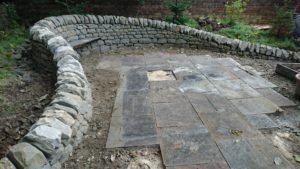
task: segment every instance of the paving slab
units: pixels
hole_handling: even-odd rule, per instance
[[[209,55],[191,55],[193,56],[188,56],[188,57],[190,61],[195,67],[200,68],[198,67],[209,66],[220,66],[220,64],[213,58]]]
[[[156,118],[157,127],[165,127],[184,126],[189,125],[195,123],[202,124],[202,123],[197,114],[192,107],[189,102],[182,102],[181,104],[175,103],[155,103],[154,106],[154,110]]]
[[[127,117],[138,116],[145,116],[150,115],[148,116],[154,115],[153,109],[151,105],[151,100],[148,93],[150,93],[147,91],[125,91],[123,95],[123,116]]]
[[[257,89],[257,91],[263,95],[263,96],[271,101],[277,105],[281,107],[285,107],[296,106],[296,104],[292,101],[282,95],[274,90],[269,88],[265,88],[263,89]]]
[[[228,67],[232,67],[241,66],[238,62],[231,58],[216,58],[216,60],[215,58],[216,62],[223,66]]]
[[[216,144],[212,139],[207,129],[200,125],[190,125],[192,126],[178,127],[168,128],[164,128],[160,129],[159,133],[160,137],[160,145],[163,159],[165,166],[169,167],[173,166],[177,166],[199,164],[206,163],[223,162],[224,160]]]
[[[201,113],[215,113],[217,111],[215,107],[213,105],[208,99],[205,94],[197,93],[188,93],[186,95],[192,105],[196,111],[196,112],[200,114]]]
[[[145,53],[145,58],[147,67],[148,66],[163,65],[169,65],[169,64],[166,59],[165,54],[160,52],[152,52],[150,53]]]
[[[179,89],[170,87],[170,88],[157,89],[151,90],[150,95],[151,99],[153,103],[183,103],[187,102],[187,101],[183,93],[179,91]]]
[[[146,63],[144,55],[126,55],[124,56],[123,56],[121,60],[122,60],[122,65],[125,66],[145,66]]]
[[[247,98],[262,97],[262,95],[252,88],[247,84],[246,83],[239,79],[234,79],[236,80],[230,80],[218,81],[220,80],[215,81],[211,81],[216,87],[220,93],[224,96],[229,99],[242,99]]]
[[[210,80],[230,80],[237,79],[239,78],[232,73],[226,69],[227,68],[220,65],[221,66],[210,66],[204,65],[206,66],[197,67],[203,75],[207,77]]]
[[[243,169],[247,168],[252,169],[272,169],[277,168],[291,169],[294,167],[289,164],[289,162],[284,159],[281,154],[277,152],[274,146],[264,138],[259,139],[254,139],[232,140],[227,140],[219,142],[218,145],[221,151],[224,156],[230,167],[236,169]],[[275,157],[279,157],[284,162],[280,165],[276,165],[274,162]]]
[[[168,54],[170,55],[166,55],[165,58],[168,64],[172,67],[190,66],[192,66],[192,65],[186,54]]]
[[[203,79],[203,78],[207,79],[199,72],[200,71],[192,67],[188,66],[183,66],[181,67],[177,67],[173,69],[173,71],[176,77],[176,79],[181,81],[185,79],[183,78],[186,76],[198,76],[198,77]],[[190,80],[192,80],[191,78]]]
[[[227,161],[222,161],[224,162],[218,162],[206,163],[195,165],[178,166],[170,167],[166,167],[166,169],[229,169],[229,167],[227,163],[225,162]]]
[[[233,74],[245,82],[253,88],[255,89],[264,88],[273,88],[277,87],[276,85],[270,82],[262,77],[257,75],[253,75],[248,72],[245,71],[237,67],[230,67],[232,68],[228,68]]]
[[[215,140],[219,141],[220,140],[232,139],[247,138],[260,137],[262,136],[260,132],[250,125],[248,123],[244,116],[238,113],[230,113],[225,112],[221,113],[203,113],[199,115],[204,124],[207,128]]]
[[[188,92],[197,93],[216,92],[218,92],[216,88],[214,87],[210,81],[205,78],[199,78],[195,80],[183,80],[181,85],[179,86],[179,90],[184,93],[190,93]]]
[[[153,116],[140,116],[136,117],[123,117],[123,132],[124,146],[136,146],[149,145],[153,145],[157,144],[157,136],[156,125],[155,120]]]
[[[229,112],[238,112],[239,114],[239,110],[226,98],[220,94],[216,93],[205,93],[205,94],[209,101],[214,107],[218,113]]]
[[[257,98],[239,99],[231,100],[231,101],[236,107],[242,113],[246,115],[255,114],[261,114],[274,113],[282,110],[276,105],[269,100],[263,97],[259,97]]]
[[[110,125],[108,136],[106,144],[106,148],[112,148],[123,147],[124,145],[124,141],[122,136],[123,126],[123,118],[120,116],[112,116],[111,120]]]
[[[247,121],[253,126],[257,129],[274,129],[279,128],[279,125],[270,118],[265,114],[256,114],[252,115],[246,115]]]
[[[126,80],[127,86],[126,84],[126,89],[129,90],[144,90],[149,88],[149,85],[147,75],[147,71],[146,71],[142,69],[130,69],[126,75],[127,79]]]

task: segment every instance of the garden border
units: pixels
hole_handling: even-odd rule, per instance
[[[26,136],[17,144],[12,147],[6,157],[0,160],[0,167],[4,166],[7,168],[61,168],[61,164],[65,162],[74,148],[82,141],[83,135],[88,131],[88,123],[91,119],[92,115],[92,99],[90,86],[83,69],[79,61],[81,57],[89,54],[92,50],[96,51],[103,52],[121,47],[152,44],[155,45],[173,45],[186,47],[211,49],[220,51],[266,59],[278,59],[295,61],[300,62],[300,52],[294,52],[268,46],[228,38],[220,35],[162,21],[140,18],[136,18],[117,16],[73,15],[65,15],[63,16],[49,17],[39,21],[32,27],[30,31],[32,46],[32,58],[39,70],[50,72],[56,75],[56,92],[51,103],[45,109],[41,117],[31,128]]]

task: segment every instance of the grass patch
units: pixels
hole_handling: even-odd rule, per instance
[[[0,80],[6,79],[7,78],[14,74],[13,71],[12,67],[13,61],[12,57],[13,55],[13,49],[17,46],[21,44],[27,39],[28,35],[28,34],[25,28],[22,26],[16,24],[12,29],[4,31],[0,31]]]
[[[183,25],[188,26],[192,28],[198,28],[199,25],[198,25],[197,21],[190,16],[188,15],[183,15],[183,16],[177,19],[173,19],[175,18],[172,16],[166,16],[164,20],[167,22],[174,23],[179,25]]]
[[[237,22],[232,26],[231,27],[222,29],[217,32],[218,33],[227,37],[239,39],[245,41],[250,41],[248,42],[263,44],[275,47],[291,50],[295,51],[299,50],[299,49],[293,40],[286,37],[284,38],[279,38],[274,36],[270,30],[260,30],[256,29],[251,26],[241,22]]]

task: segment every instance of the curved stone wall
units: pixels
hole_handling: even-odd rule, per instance
[[[88,129],[88,123],[92,116],[92,108],[91,104],[92,100],[90,86],[79,61],[82,56],[87,55],[91,51],[103,52],[120,47],[152,44],[155,45],[172,45],[185,47],[210,49],[222,52],[230,52],[236,54],[247,55],[259,58],[267,58],[283,59],[295,61],[300,61],[300,53],[293,52],[268,46],[251,43],[229,38],[211,33],[187,27],[150,19],[138,18],[128,18],[116,16],[70,15],[49,17],[38,22],[31,28],[30,32],[32,40],[33,50],[32,58],[39,70],[51,72],[56,76],[56,93],[51,103],[46,107],[42,116],[31,128],[28,134],[16,145],[11,148],[6,158],[0,159],[0,167],[5,166],[4,168],[45,168],[60,168],[62,163],[68,159],[69,154],[73,151],[73,147],[78,145],[81,141],[84,134]]]

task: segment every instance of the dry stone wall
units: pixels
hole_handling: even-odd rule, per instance
[[[171,45],[195,48],[202,48],[211,49],[223,52],[228,52],[260,58],[284,59],[296,61],[300,61],[300,53],[285,50],[263,45],[246,42],[191,28],[155,20],[140,18],[130,18],[115,16],[73,15],[64,15],[66,16],[48,17],[38,22],[31,28],[30,32],[32,40],[33,50],[32,59],[37,63],[35,64],[40,70],[51,72],[56,75],[56,92],[51,103],[45,109],[41,117],[31,128],[28,134],[16,145],[11,148],[6,158],[0,159],[0,167],[9,169],[16,168],[34,169],[43,168],[48,169],[61,168],[61,164],[66,161],[73,150],[82,140],[83,136],[88,131],[88,123],[92,116],[92,108],[91,104],[92,100],[90,86],[80,62],[80,57],[87,55],[91,51],[103,52],[121,47],[141,45]]]

